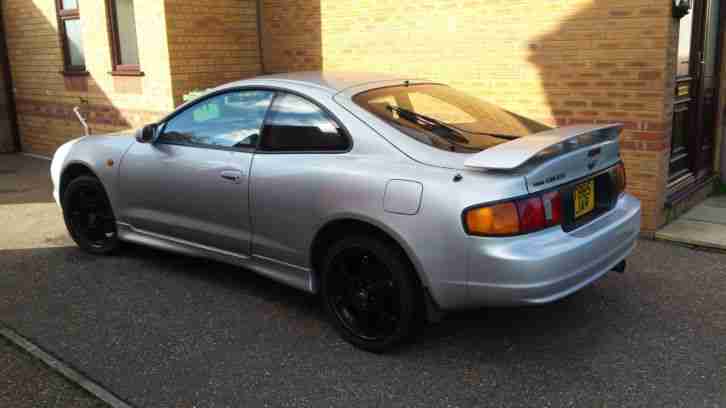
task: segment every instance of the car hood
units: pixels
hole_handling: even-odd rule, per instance
[[[77,139],[77,144],[80,145],[94,144],[103,145],[109,147],[113,146],[124,149],[131,145],[131,143],[135,142],[135,130],[130,130],[128,131],[115,132],[111,133],[85,136]]]

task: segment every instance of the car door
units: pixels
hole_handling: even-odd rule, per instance
[[[328,111],[310,100],[291,93],[278,92],[269,110],[259,145],[253,161],[251,173],[251,209],[254,235],[252,249],[253,255],[294,265],[306,267],[310,242],[321,217],[319,209],[327,201],[334,199],[336,186],[329,182],[337,172],[351,146],[350,137]]]
[[[135,229],[175,239],[179,239],[213,249],[245,255],[250,252],[249,174],[252,157],[266,113],[274,95],[272,91],[256,90],[233,90],[212,95],[179,111],[159,126],[159,135],[154,143],[135,143],[125,155],[120,172],[120,185],[123,203],[122,221],[128,223]]]

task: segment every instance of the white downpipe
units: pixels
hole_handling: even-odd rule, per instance
[[[84,133],[86,137],[90,135],[90,129],[85,119],[82,115],[80,111],[80,108],[81,107],[77,106],[73,108],[74,112],[84,129]]]

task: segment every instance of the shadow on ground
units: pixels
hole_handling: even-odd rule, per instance
[[[374,355],[356,350],[340,340],[327,323],[316,298],[232,266],[129,245],[115,257],[94,257],[71,246],[0,251],[0,319],[137,406],[224,406],[228,405],[367,406],[471,405],[484,402],[496,405],[657,405],[725,402],[722,387],[726,299],[721,295],[726,287],[725,255],[705,253],[645,241],[632,259],[629,274],[611,275],[571,297],[551,305],[510,309],[485,309],[451,314],[443,323],[429,327],[416,343],[388,355]]]
[[[14,154],[0,154],[0,205],[11,204],[44,203],[48,203],[53,202],[51,186],[49,182],[50,176],[50,161],[41,159],[36,159],[25,156]]]

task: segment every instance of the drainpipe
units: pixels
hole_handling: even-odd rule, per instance
[[[263,23],[262,13],[263,9],[262,0],[256,0],[256,18],[258,41],[258,48],[260,63],[261,74],[267,74],[266,70],[264,58],[263,35],[262,23]]]
[[[90,130],[89,126],[80,111],[80,108],[81,107],[77,106],[73,108],[73,111],[84,129],[84,133],[85,137],[90,135]]]

